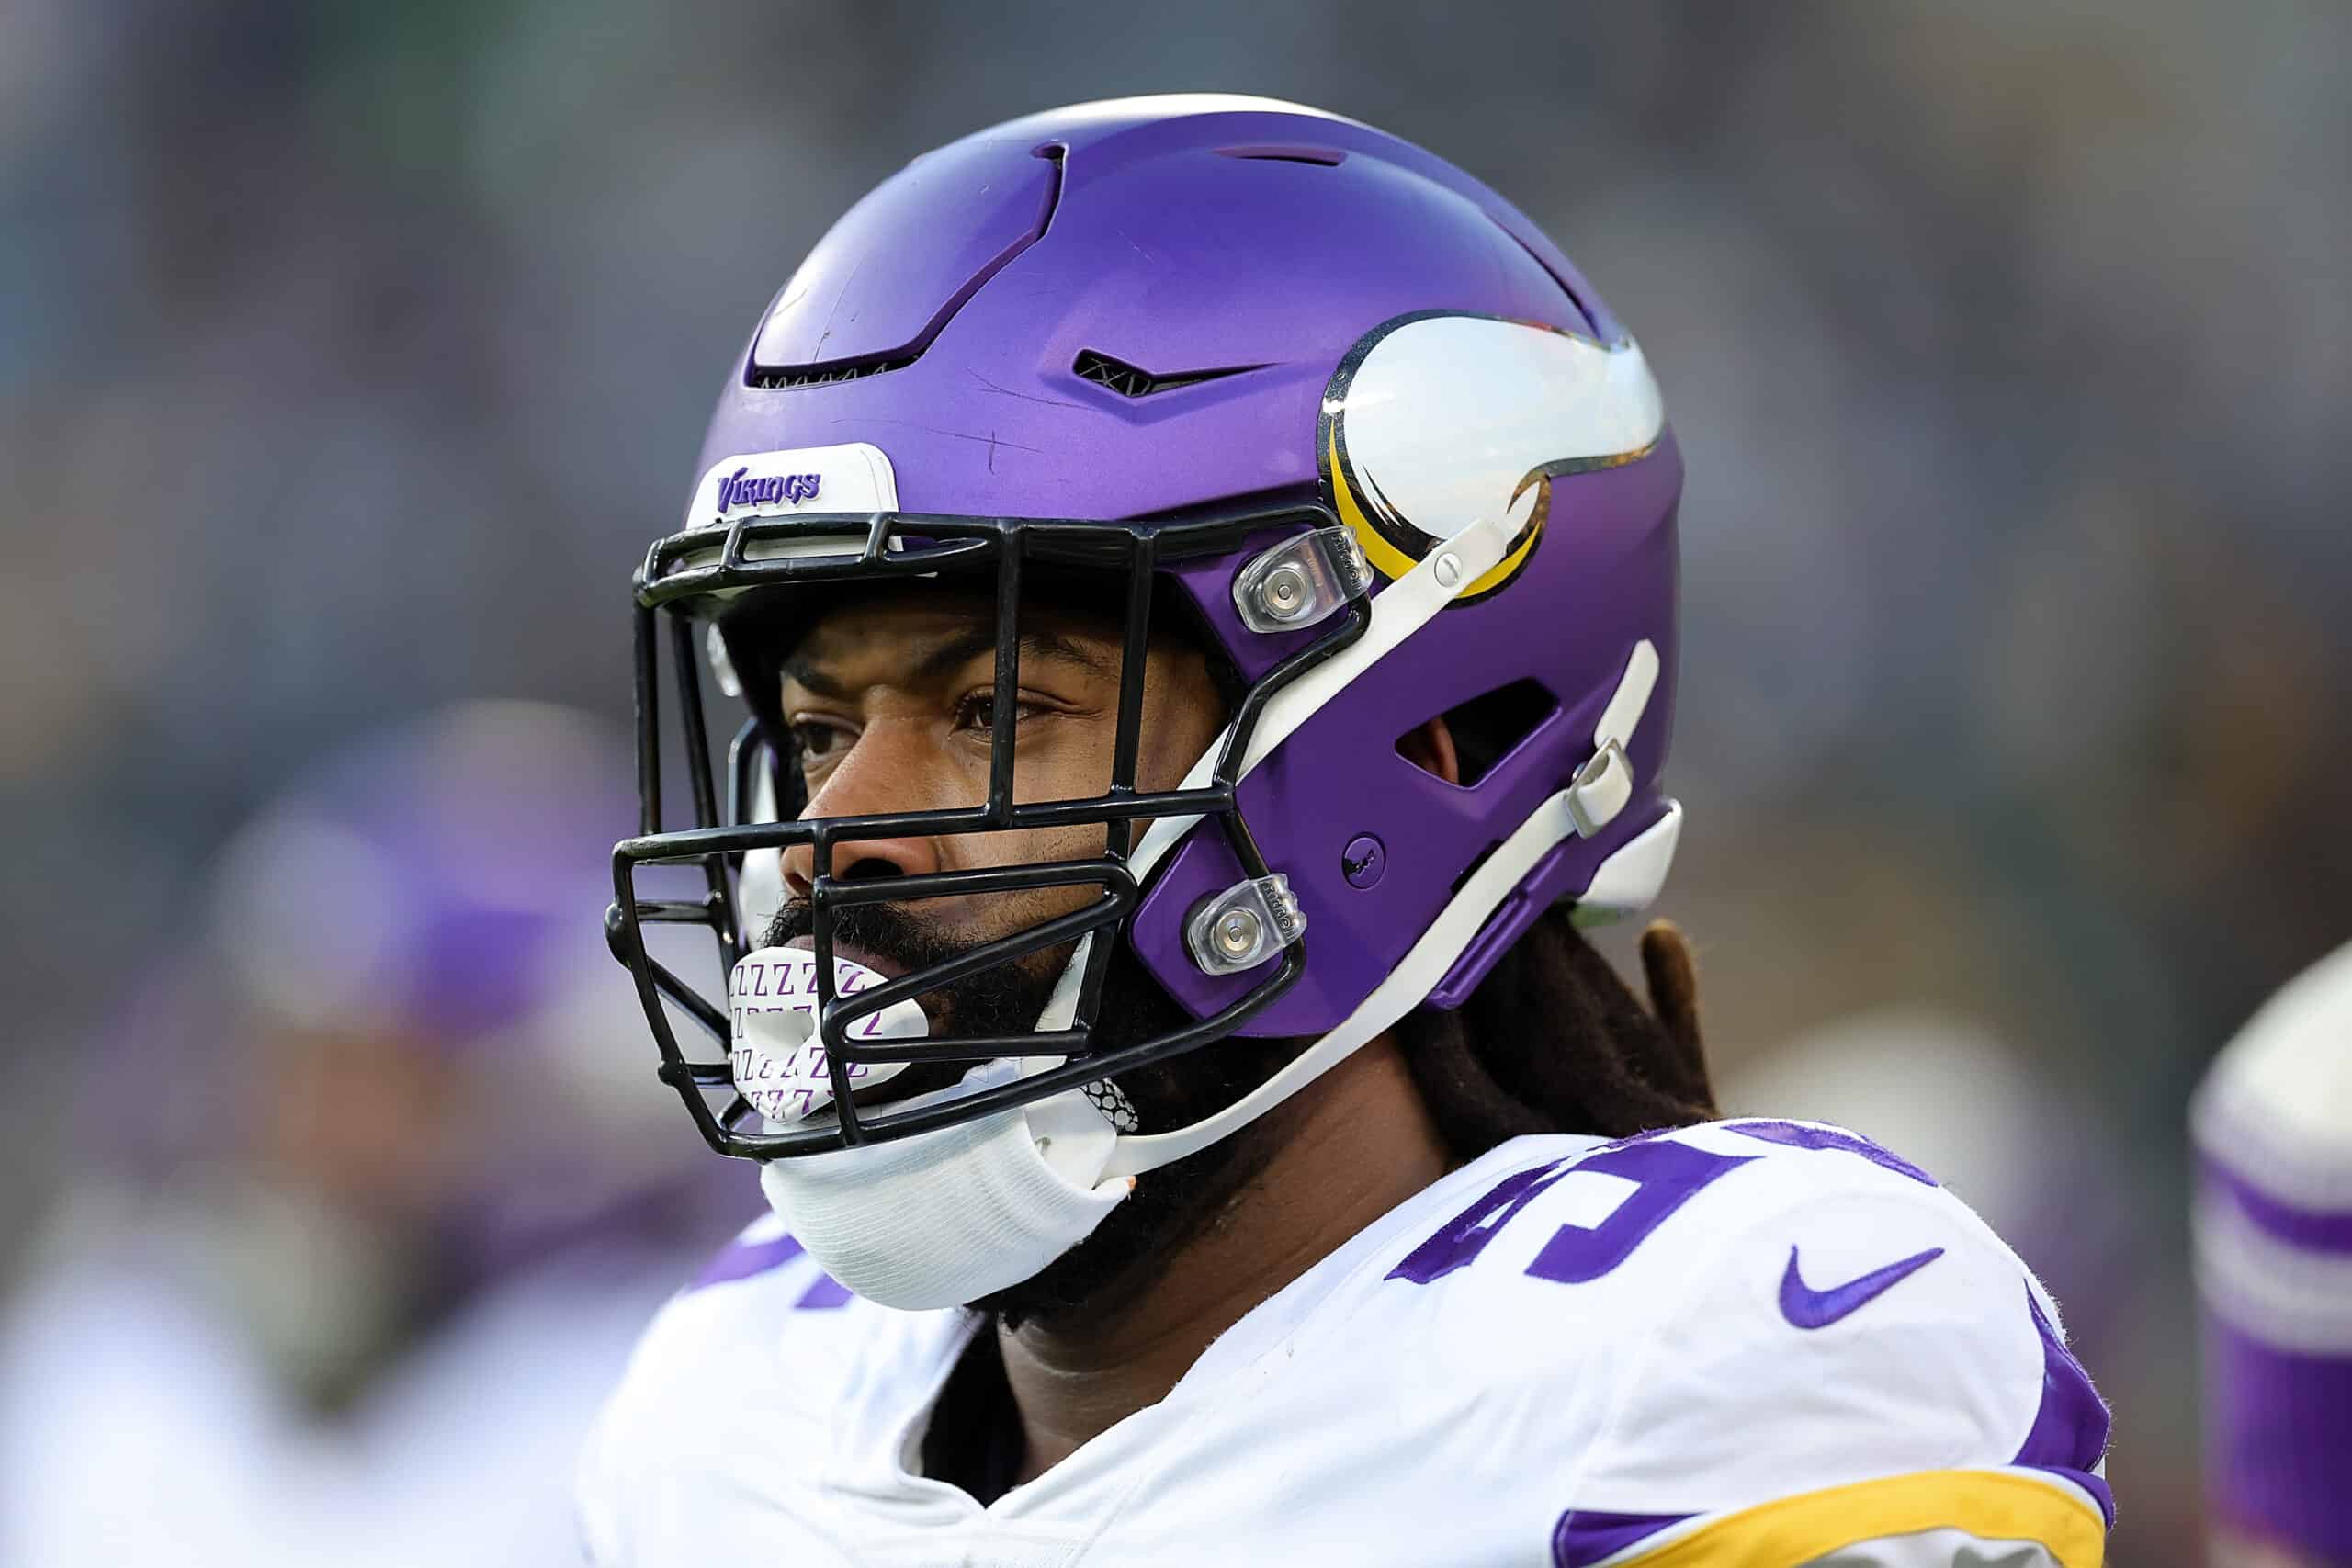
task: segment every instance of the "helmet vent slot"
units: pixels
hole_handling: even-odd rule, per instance
[[[1476,787],[1539,728],[1560,712],[1558,699],[1534,679],[1521,679],[1458,705],[1442,715],[1453,740],[1457,776],[1454,782],[1463,788]],[[1416,741],[1422,727],[1418,725],[1396,739],[1397,753],[1429,772],[1425,748]]]
[[[1000,209],[984,216],[956,260],[935,256],[938,265],[915,261],[902,243],[899,255],[913,270],[822,261],[837,248],[883,243],[871,234],[846,240],[843,232],[856,229],[846,220],[828,234],[772,310],[751,347],[743,373],[744,385],[766,391],[858,379],[914,364],[971,298],[1005,266],[1047,232],[1063,197],[1066,148],[1050,141],[1031,149],[1029,154],[1047,166],[1042,171],[995,166],[998,177],[1012,176]],[[944,296],[925,321],[914,312],[933,289]],[[1023,195],[1035,194],[1038,206],[1023,211]],[[835,345],[832,359],[819,357],[829,342]]]
[[[850,380],[898,369],[914,363],[916,354],[899,356],[844,361],[823,365],[781,367],[748,366],[745,378],[747,385],[759,389],[777,389]]]
[[[1079,352],[1072,364],[1072,372],[1081,378],[1100,384],[1127,398],[1139,398],[1172,389],[1246,373],[1265,367],[1261,364],[1159,374],[1090,349]]]
[[[1310,145],[1282,144],[1237,146],[1216,149],[1220,155],[1248,161],[1282,162],[1336,168],[1345,158],[1347,153],[1338,149]]]

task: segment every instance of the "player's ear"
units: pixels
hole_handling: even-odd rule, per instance
[[[1408,761],[1450,784],[1461,784],[1460,763],[1451,729],[1445,718],[1441,716],[1433,717],[1398,739],[1397,750]]]

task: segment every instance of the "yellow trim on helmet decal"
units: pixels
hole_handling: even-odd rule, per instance
[[[1483,596],[1506,583],[1518,572],[1532,551],[1544,526],[1541,522],[1528,530],[1522,542],[1492,570],[1474,582],[1456,602],[1463,602]]]
[[[1364,513],[1349,487],[1339,457],[1337,420],[1330,424],[1326,459],[1339,516],[1352,530],[1374,568],[1391,581],[1400,579],[1417,564],[1386,538]]]
[[[1746,1568],[1793,1568],[1857,1543],[1939,1529],[1956,1529],[1985,1540],[2022,1540],[2039,1544],[2064,1568],[2099,1568],[2107,1532],[2098,1509],[2058,1485],[2009,1472],[1949,1470],[1917,1472],[1790,1495],[1724,1517],[1647,1552],[1624,1559],[1618,1568],[1710,1568],[1736,1562]]]
[[[1382,534],[1354,498],[1339,457],[1337,419],[1331,421],[1326,457],[1337,513],[1356,536],[1372,566],[1390,581],[1401,578],[1418,563]],[[1532,550],[1544,528],[1540,523],[1492,569],[1471,584],[1455,601],[1460,604],[1483,596],[1504,585],[1519,571]],[[1537,505],[1542,508],[1545,498],[1539,496]]]

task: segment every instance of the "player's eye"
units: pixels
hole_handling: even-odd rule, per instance
[[[954,717],[955,728],[959,730],[992,732],[995,721],[996,710],[993,691],[981,691],[967,695],[957,704]],[[1016,703],[1013,716],[1016,725],[1046,710],[1039,705],[1023,701]]]
[[[855,739],[847,728],[835,722],[811,718],[793,720],[787,727],[803,764],[807,765],[831,759],[840,751],[844,750]]]

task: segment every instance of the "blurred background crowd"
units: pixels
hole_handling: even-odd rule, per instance
[[[1907,1150],[1989,1213],[2050,1280],[2117,1416],[2118,1562],[2196,1562],[2199,1511],[2184,1103],[2205,1063],[2267,991],[2352,932],[2352,441],[2349,10],[2318,0],[1747,5],[1205,0],[1149,10],[1060,3],[12,0],[0,7],[0,442],[9,608],[0,624],[0,795],[13,829],[0,974],[0,1489],[159,1485],[155,1538],[79,1542],[114,1563],[349,1560],[561,1562],[567,1448],[652,1303],[760,1202],[750,1170],[710,1160],[667,1096],[598,929],[608,843],[628,829],[627,577],[674,518],[726,360],[803,253],[854,198],[919,151],[1033,107],[1140,91],[1211,87],[1307,100],[1415,139],[1492,183],[1549,230],[1645,343],[1686,452],[1683,684],[1671,784],[1690,820],[1665,908],[1697,938],[1718,1074],[1735,1107],[1842,1119]],[[221,1433],[218,1453],[131,1456],[166,1393]]]

